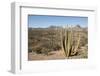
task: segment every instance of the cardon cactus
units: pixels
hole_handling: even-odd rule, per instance
[[[71,55],[75,55],[77,52],[78,46],[79,48],[80,40],[80,34],[79,34],[76,44],[74,44],[73,39],[73,32],[72,27],[70,28],[68,28],[68,26],[64,28],[61,30],[61,42],[62,48],[65,54],[65,55],[67,58]]]

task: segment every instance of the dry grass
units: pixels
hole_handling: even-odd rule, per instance
[[[61,44],[61,42],[59,30],[51,29],[47,29],[49,28],[44,29],[38,28],[40,29],[35,29],[29,28],[28,37],[28,59],[29,61],[36,60],[53,60],[62,59],[66,59],[66,57],[64,53],[64,51],[62,51]],[[85,30],[82,28],[78,30],[82,30],[80,31],[81,37],[80,46],[77,51],[78,51],[76,55],[72,56],[69,56],[69,59],[77,59],[88,58],[88,33],[86,29]],[[77,40],[77,30],[74,30],[74,35],[73,39],[76,40]]]
[[[53,60],[62,59],[66,59],[66,57],[64,53],[64,51],[60,50],[58,51],[53,51],[49,52],[49,54],[48,55],[42,54],[38,54],[30,52],[32,53],[28,53],[28,59],[29,61],[36,60]],[[70,56],[69,59],[79,59],[88,58],[88,54],[87,56],[88,53],[88,49],[86,45],[85,47],[80,48],[77,55],[73,56]]]

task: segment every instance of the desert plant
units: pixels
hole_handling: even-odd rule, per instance
[[[42,47],[36,47],[35,49],[34,47],[34,51],[38,54],[41,54],[42,53],[41,49],[42,51]]]
[[[28,49],[29,54],[31,51],[32,53],[32,48],[30,46]]]
[[[50,49],[46,48],[42,48],[41,52],[43,53],[41,54],[48,55],[49,55]]]
[[[63,51],[64,51],[65,55],[67,58],[71,55],[75,55],[77,52],[78,46],[79,48],[80,40],[80,33],[77,40],[77,42],[78,43],[74,44],[73,39],[73,34],[72,27],[70,28],[69,29],[67,25],[67,27],[62,29],[61,32],[61,39],[62,45],[61,43],[62,47]]]

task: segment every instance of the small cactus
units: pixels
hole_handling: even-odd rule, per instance
[[[62,47],[63,51],[64,51],[65,55],[67,58],[71,55],[75,55],[77,52],[78,46],[79,48],[80,40],[80,34],[77,41],[77,44],[75,45],[73,45],[74,41],[73,43],[73,33],[72,28],[68,28],[68,25],[67,27],[62,29],[61,32],[61,41],[62,45],[61,43]],[[69,31],[69,29],[70,29],[70,30]]]

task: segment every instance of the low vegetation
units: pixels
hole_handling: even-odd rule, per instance
[[[88,49],[87,51],[88,46],[85,45],[88,45],[88,33],[87,28],[83,28],[78,25],[78,26],[73,27],[69,27],[67,26],[66,28],[51,26],[53,27],[43,28],[28,28],[28,50],[29,56],[31,52],[31,55],[42,55],[46,57],[51,55],[51,56],[53,55],[49,53],[54,52],[55,52],[55,53],[60,51],[64,52],[65,58],[71,58],[76,57],[77,59],[77,56],[82,56],[79,58],[87,58],[87,53]],[[52,57],[51,59],[53,59]]]

